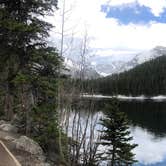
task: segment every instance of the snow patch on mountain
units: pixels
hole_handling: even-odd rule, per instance
[[[158,46],[148,51],[143,52],[136,55],[132,60],[128,62],[123,65],[121,71],[124,71],[129,70],[140,64],[141,64],[145,62],[156,58],[163,55],[166,55],[166,47]]]
[[[69,70],[66,74],[70,75],[73,77],[79,78],[82,71],[84,74],[84,78],[88,79],[97,78],[102,76],[103,77],[113,74],[122,72],[127,71],[133,68],[138,65],[150,60],[166,54],[166,47],[158,46],[148,51],[145,51],[137,54],[121,55],[114,55],[106,56],[98,55],[90,57],[84,64],[83,68],[82,69],[81,61],[80,63],[78,59],[75,62],[73,59],[69,58],[65,58],[64,63],[67,69],[69,69]]]
[[[77,78],[84,77],[84,79],[94,79],[100,77],[100,75],[87,61],[85,64],[81,64],[81,63],[75,61],[68,58],[64,58],[64,64],[67,70],[66,72],[65,70],[65,74],[69,75],[74,78]]]
[[[117,73],[123,72],[131,69],[138,65],[155,58],[164,55],[166,55],[166,47],[158,46],[148,51],[146,51],[136,54],[126,56],[128,55],[126,55],[122,56],[122,54],[120,58],[115,58],[115,56],[111,55],[112,56],[102,57],[103,56],[93,58],[92,56],[92,62],[91,64],[95,70],[103,76],[107,76],[112,74]]]

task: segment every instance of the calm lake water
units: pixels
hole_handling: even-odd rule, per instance
[[[125,112],[128,116],[128,118],[131,122],[131,134],[134,138],[134,142],[138,144],[139,146],[135,148],[134,152],[136,155],[136,159],[140,162],[136,165],[141,166],[147,165],[150,166],[166,166],[166,102],[144,101],[145,102],[132,101],[128,102],[126,101],[122,101],[120,105],[120,110]]]
[[[133,142],[138,144],[139,146],[134,149],[134,153],[136,154],[136,158],[139,162],[135,166],[146,166],[144,165],[153,166],[166,166],[166,101],[157,102],[150,100],[146,100],[144,101],[120,101],[120,110],[126,113],[130,122],[130,130],[133,137]],[[109,102],[109,100],[103,100],[98,99],[94,101],[86,99],[86,100],[81,102],[81,106],[74,105],[73,108],[74,111],[82,109],[79,115],[81,120],[81,127],[85,126],[87,120],[87,116],[89,116],[90,124],[97,123],[94,127],[94,135],[97,134],[97,130],[101,128],[98,124],[100,118],[103,116],[102,111],[104,107],[105,103]],[[73,120],[75,117],[73,111],[70,116],[70,124],[73,124]],[[90,107],[96,111],[88,113]],[[88,130],[87,139],[90,132],[90,125],[88,125]],[[77,122],[76,118],[74,123]],[[72,133],[69,131],[69,135]]]

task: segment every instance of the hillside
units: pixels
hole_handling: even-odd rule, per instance
[[[132,69],[138,65],[166,54],[166,47],[161,46],[157,46],[152,49],[148,50],[138,53],[115,55],[110,54],[109,56],[99,55],[92,56],[86,59],[84,63],[79,58],[75,59],[71,56],[72,57],[65,57],[64,60],[64,65],[68,70],[69,71],[64,71],[65,74],[69,75],[73,78],[79,78],[82,72],[84,73],[84,78],[87,79],[96,79],[100,77],[103,77],[127,71],[131,69]]]
[[[160,94],[165,95],[166,93],[166,56],[161,56],[157,58],[149,61],[137,66],[134,68],[128,71],[119,74],[115,74],[111,76],[109,76],[91,81],[91,85],[96,93],[100,93],[110,95],[116,94],[129,95],[137,96],[138,95],[145,95],[149,96],[154,95],[158,95]]]
[[[138,65],[166,54],[166,47],[161,46],[157,46],[152,49],[140,52],[140,53],[127,54],[115,55],[106,56],[106,57],[101,56],[97,56],[91,57],[92,67],[99,73],[103,76],[107,76],[113,74],[120,73],[132,69]]]
[[[68,58],[65,58],[64,61],[64,66],[69,70],[65,70],[64,73],[65,74],[72,77],[73,78],[79,78],[84,75],[84,78],[87,79],[95,79],[100,77],[99,73],[97,73],[97,72],[90,64],[86,62],[82,67],[82,64],[80,63],[75,61]]]

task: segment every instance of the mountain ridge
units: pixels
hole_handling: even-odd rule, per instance
[[[161,46],[157,46],[152,49],[147,51],[144,51],[140,53],[135,54],[130,57],[130,55],[123,55],[128,57],[127,58],[121,59],[115,58],[115,59],[110,56],[105,57],[99,56],[91,57],[85,62],[83,67],[80,61],[73,61],[75,60],[69,58],[65,58],[64,65],[70,70],[65,74],[70,75],[74,78],[79,78],[82,71],[83,73],[84,71],[84,78],[87,79],[93,79],[101,77],[106,77],[106,76],[127,71],[137,66],[138,65],[156,58],[157,57],[164,55],[166,55],[166,47]],[[83,70],[83,71],[80,70],[84,69]]]
[[[90,89],[92,89],[96,90],[95,93],[97,93],[105,95],[117,95],[138,96],[142,95],[149,96],[166,95],[166,56],[164,55],[163,55],[150,60],[138,65],[132,69],[128,70],[130,71],[125,71],[121,73],[112,75],[106,77],[91,81]]]
[[[113,59],[111,62],[111,55],[109,59],[108,56],[106,60],[104,63],[104,59],[102,63],[98,62],[92,62],[96,65],[93,65],[97,72],[102,74],[104,76],[113,75],[111,74],[119,73],[130,70],[131,69],[138,65],[155,58],[161,56],[165,54],[166,56],[166,47],[160,46],[156,46],[156,47],[150,50],[146,51],[144,51],[133,56],[134,57],[128,60],[118,60],[114,61]]]

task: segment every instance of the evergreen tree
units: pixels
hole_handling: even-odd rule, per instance
[[[14,120],[17,121],[21,132],[37,140],[46,152],[51,149],[55,152],[60,151],[57,147],[58,133],[59,127],[57,113],[57,90],[59,74],[62,62],[61,58],[60,58],[56,49],[48,46],[47,42],[47,38],[49,35],[49,31],[53,26],[42,18],[47,15],[51,15],[57,7],[57,0],[0,0],[0,56],[1,60],[0,65],[0,104],[4,109],[8,120],[12,120],[16,112],[18,118]]]
[[[129,142],[133,139],[132,138],[130,135],[129,127],[129,123],[127,119],[125,114],[121,112],[119,112],[119,105],[117,100],[115,99],[114,98],[111,102],[111,104],[106,106],[105,113],[105,118],[103,119],[101,119],[101,124],[102,124],[104,128],[102,132],[100,144],[106,147],[107,151],[106,155],[107,160],[110,161],[110,165],[113,166],[120,166],[127,165],[125,166],[131,165],[135,162],[137,161],[135,160],[134,159],[134,155],[132,152],[132,150],[138,145],[134,144],[132,144]]]
[[[1,86],[5,92],[4,103],[5,103],[4,108],[6,115],[7,119],[11,120],[13,116],[15,92],[14,93],[15,87],[13,81],[16,77],[19,72],[23,75],[27,75],[27,72],[29,72],[29,67],[34,64],[31,62],[33,55],[32,53],[38,50],[47,48],[46,37],[48,37],[50,28],[52,27],[52,25],[44,21],[40,18],[48,14],[52,14],[53,8],[57,6],[57,0],[46,0],[48,1],[42,0],[38,1],[30,0],[1,0],[0,3],[0,52],[1,64],[0,62]],[[21,87],[28,88],[25,85]]]
[[[149,96],[164,95],[166,94],[166,65],[166,56],[164,55],[139,65],[132,69],[118,74],[114,74],[110,76],[105,77],[90,81],[91,88],[95,89],[95,93],[98,93],[106,95],[114,95],[118,94],[125,95],[130,95],[134,96],[143,95]],[[86,87],[86,91],[89,92],[87,88]]]

